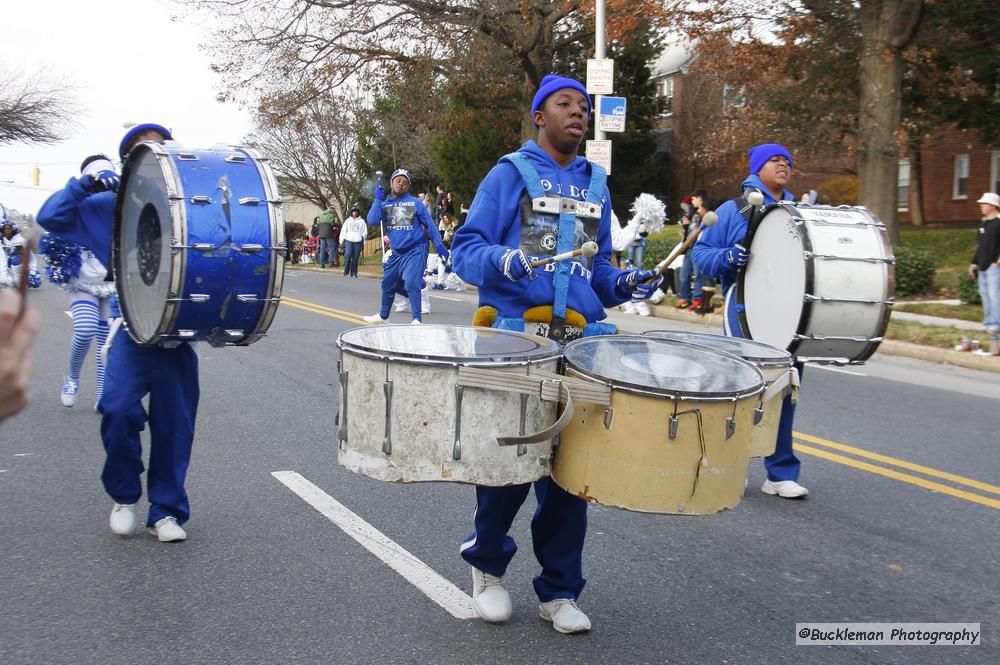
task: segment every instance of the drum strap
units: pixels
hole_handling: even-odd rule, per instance
[[[553,280],[554,297],[552,322],[550,328],[549,337],[560,342],[565,341],[564,329],[572,260],[566,259],[558,262]],[[537,171],[529,159],[518,151],[505,156],[500,160],[509,162],[518,170],[529,196],[533,200],[546,197]],[[556,254],[572,251],[576,232],[577,216],[570,211],[561,211],[559,215]],[[602,195],[606,187],[607,174],[603,167],[591,162],[591,176],[586,199],[588,203],[600,204]]]

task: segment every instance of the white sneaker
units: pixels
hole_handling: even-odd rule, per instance
[[[509,593],[503,583],[502,577],[497,577],[479,570],[473,567],[472,571],[473,583],[473,605],[478,615],[487,622],[494,623],[501,623],[506,621],[510,618],[512,611],[512,605]]]
[[[430,288],[429,286],[422,289],[421,294],[421,314],[427,314],[431,313],[430,292]]]
[[[660,304],[664,300],[665,296],[664,292],[660,289],[658,289],[650,296],[649,300],[654,304]]]
[[[803,498],[809,494],[807,488],[794,481],[790,480],[784,481],[775,481],[765,480],[761,490],[766,494],[779,496],[783,498]]]
[[[627,301],[621,305],[622,311],[627,314],[635,314],[636,312],[633,301]]]
[[[643,301],[634,303],[634,311],[640,316],[647,317],[651,315],[650,309],[647,303]]]
[[[393,307],[394,311],[400,312],[405,311],[410,311],[410,304],[408,298],[397,293],[394,297],[394,303]]]
[[[422,325],[422,324],[421,320],[415,319],[414,318],[411,322],[411,325]]]
[[[372,315],[367,315],[362,317],[365,322],[372,323],[384,323],[388,321],[388,318],[383,319],[379,313],[376,313]]]
[[[115,503],[109,519],[110,527],[115,534],[122,535],[128,535],[133,532],[136,523],[135,504],[121,504]]]
[[[74,381],[68,377],[65,377],[60,399],[63,406],[68,407],[72,407],[76,405],[79,386],[78,381]]]
[[[170,516],[159,519],[149,531],[157,537],[160,542],[175,542],[185,540],[187,536],[186,532],[177,523],[176,518]]]
[[[539,604],[539,615],[541,619],[552,623],[554,628],[560,633],[569,634],[588,632],[591,628],[591,623],[586,614],[581,611],[573,600],[567,599],[557,599]]]

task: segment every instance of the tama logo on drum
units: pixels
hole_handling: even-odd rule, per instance
[[[850,244],[854,244],[854,239],[850,237],[842,236],[836,239],[837,244],[843,245]]]

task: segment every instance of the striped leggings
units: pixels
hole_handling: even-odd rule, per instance
[[[83,293],[74,293],[72,296],[71,311],[73,323],[73,337],[70,348],[69,369],[69,378],[79,383],[81,370],[92,341],[96,339],[96,346],[98,351],[105,341],[108,333],[108,324],[107,320],[110,315],[110,298],[99,298]],[[96,391],[99,400],[103,390],[105,368],[99,352],[96,355],[97,366]]]

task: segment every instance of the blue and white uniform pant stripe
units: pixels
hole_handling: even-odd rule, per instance
[[[73,294],[70,306],[73,324],[73,337],[71,342],[68,375],[71,380],[79,382],[82,367],[92,342],[96,340],[96,348],[100,348],[105,342],[108,332],[108,319],[110,312],[108,298],[101,299],[88,294]],[[98,400],[102,394],[105,376],[105,367],[98,352],[96,358],[97,371],[96,376],[96,389]]]

